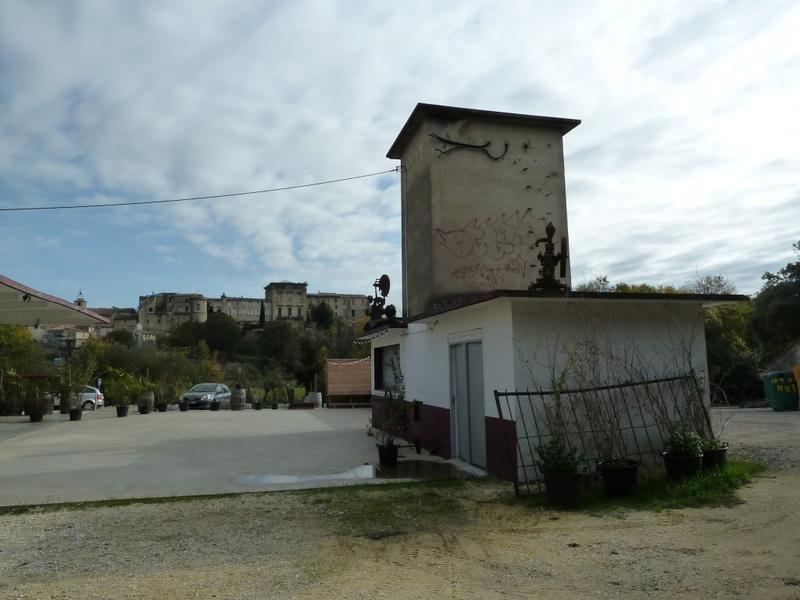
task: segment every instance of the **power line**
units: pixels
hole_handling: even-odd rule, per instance
[[[233,197],[277,192],[325,185],[377,176],[400,171],[398,167],[388,170],[317,182],[241,192],[158,200],[153,200],[107,203],[100,203],[73,205],[39,206],[29,207],[0,207],[0,212],[11,212],[79,209],[90,208],[101,208],[127,206],[148,205],[185,202]]]

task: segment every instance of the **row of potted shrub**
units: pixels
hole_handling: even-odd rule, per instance
[[[673,482],[697,475],[702,471],[724,467],[727,461],[728,444],[716,438],[705,439],[693,431],[673,429],[665,449],[662,453],[667,478]],[[582,455],[559,438],[554,438],[537,448],[537,465],[544,478],[545,493],[553,503],[562,506],[573,504],[580,498],[580,493],[585,477],[580,468],[587,463]],[[606,495],[613,497],[622,497],[632,494],[638,484],[638,474],[639,462],[630,458],[610,455],[598,461],[597,467]]]

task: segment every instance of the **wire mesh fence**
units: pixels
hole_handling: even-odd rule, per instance
[[[517,495],[541,489],[543,478],[537,464],[537,448],[555,438],[564,441],[569,448],[579,450],[586,473],[592,473],[601,457],[626,457],[645,463],[657,463],[673,424],[688,423],[693,429],[710,430],[710,422],[700,383],[693,372],[676,376],[574,389],[494,392],[498,414],[501,419],[514,422],[515,439],[503,440],[514,465],[514,484]]]

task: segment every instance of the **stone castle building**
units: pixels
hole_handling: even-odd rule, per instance
[[[205,322],[210,312],[221,312],[230,316],[242,325],[259,323],[262,310],[266,321],[279,320],[290,320],[298,325],[308,320],[311,308],[324,302],[328,304],[336,316],[349,323],[353,323],[365,314],[368,304],[366,295],[325,293],[307,293],[307,282],[273,282],[264,287],[265,293],[263,298],[229,297],[223,294],[218,298],[207,298],[197,293],[182,293],[162,292],[139,297],[138,315],[139,323],[145,331],[165,335],[186,321]]]

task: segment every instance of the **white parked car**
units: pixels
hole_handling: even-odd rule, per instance
[[[91,386],[86,386],[80,395],[79,404],[84,411],[91,411],[104,406],[104,396],[99,389]],[[53,404],[54,408],[60,408],[60,395],[54,394]]]

